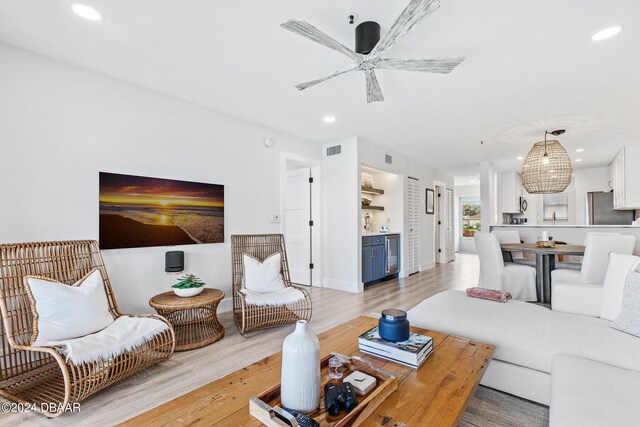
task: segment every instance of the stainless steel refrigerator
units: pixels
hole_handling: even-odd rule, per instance
[[[613,192],[587,192],[587,206],[588,224],[593,225],[630,225],[635,219],[635,210],[615,210],[613,206]]]

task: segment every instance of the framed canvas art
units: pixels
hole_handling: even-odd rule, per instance
[[[99,181],[99,241],[101,249],[108,249],[214,243],[224,243],[224,186],[222,185],[100,172]]]

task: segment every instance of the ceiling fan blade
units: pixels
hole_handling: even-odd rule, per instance
[[[462,57],[455,57],[453,58],[416,59],[380,59],[376,64],[376,68],[426,72],[448,74],[456,67],[466,59]]]
[[[376,76],[374,70],[370,69],[364,70],[366,77],[366,83],[367,103],[383,101],[384,99]]]
[[[307,88],[340,75],[356,69],[358,64],[352,64],[347,67],[336,71],[322,78],[302,83],[295,86],[298,90],[303,90]]]
[[[357,61],[362,59],[363,55],[357,53],[337,41],[324,33],[305,21],[299,20],[290,20],[280,25],[281,27],[298,34],[309,39],[339,52]]]
[[[402,12],[388,31],[384,35],[376,45],[372,51],[366,56],[369,58],[379,58],[392,47],[416,25],[424,19],[439,9],[440,5],[439,0],[411,0],[409,4]]]

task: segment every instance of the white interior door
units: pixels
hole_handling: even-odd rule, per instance
[[[407,238],[407,247],[408,251],[407,258],[407,274],[417,273],[420,269],[420,231],[419,227],[420,209],[419,180],[409,177],[407,189],[407,223],[408,227]]]
[[[311,253],[311,189],[309,180],[311,172],[310,168],[302,168],[286,171],[285,182],[285,205],[284,228],[291,279],[293,283],[310,286],[312,284],[310,266],[312,262]]]

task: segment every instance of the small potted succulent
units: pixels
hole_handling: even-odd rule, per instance
[[[176,295],[182,297],[190,297],[195,296],[201,293],[204,289],[205,283],[199,278],[192,274],[187,274],[182,276],[176,284],[172,285],[173,290]]]

